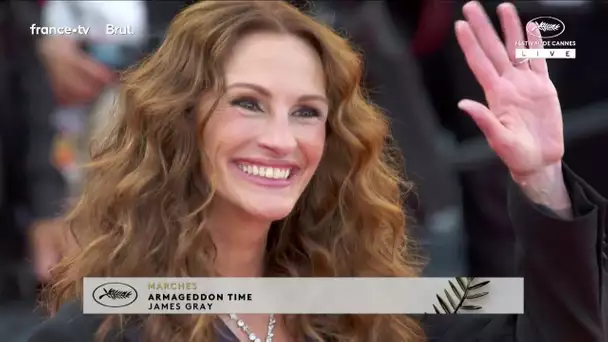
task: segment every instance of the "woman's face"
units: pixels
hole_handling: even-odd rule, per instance
[[[289,214],[319,165],[324,148],[328,110],[323,68],[318,54],[305,42],[294,36],[269,33],[256,33],[244,37],[236,45],[225,67],[226,92],[204,128],[203,135],[203,151],[214,166],[214,174],[219,202],[234,206],[259,219],[273,221],[281,219]]]

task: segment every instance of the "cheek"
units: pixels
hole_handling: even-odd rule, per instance
[[[210,158],[215,159],[220,155],[232,149],[232,147],[239,144],[250,135],[252,131],[252,127],[242,120],[239,115],[238,111],[230,108],[218,108],[209,119],[202,133],[202,142],[203,152]]]
[[[309,169],[314,172],[317,168],[323,155],[325,147],[325,142],[326,134],[324,125],[320,125],[317,127],[307,127],[306,134],[301,134],[299,141],[300,147],[303,154],[307,161]]]

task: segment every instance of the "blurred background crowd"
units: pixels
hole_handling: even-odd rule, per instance
[[[36,288],[48,278],[48,270],[62,255],[67,243],[59,217],[69,196],[77,194],[81,175],[78,165],[87,161],[88,141],[91,135],[112,119],[107,114],[119,84],[117,73],[157,48],[172,17],[189,1],[37,1],[10,0],[0,2],[0,337],[2,341],[26,341],[29,331],[41,318],[35,307]],[[460,15],[460,8],[464,1],[428,0],[386,1],[293,1],[349,37],[365,53],[366,83],[372,97],[391,117],[394,138],[404,155],[407,175],[417,186],[408,203],[412,232],[420,243],[421,253],[431,260],[424,272],[429,276],[516,276],[516,267],[512,256],[515,244],[506,209],[506,170],[492,153],[472,121],[457,109],[456,103],[464,97],[483,101],[483,95],[457,46],[453,32],[453,23]],[[608,28],[603,21],[608,19],[608,3],[601,1],[516,1],[523,22],[539,16],[553,16],[562,20],[567,28],[559,40],[576,41],[577,59],[548,61],[552,78],[558,90],[564,112],[567,163],[604,195],[608,195],[608,163],[603,156],[608,145]],[[40,27],[91,27],[89,34],[67,36],[33,35],[31,27],[34,23]],[[104,32],[106,24],[133,27],[132,35],[107,36]],[[497,1],[482,1],[494,21]]]

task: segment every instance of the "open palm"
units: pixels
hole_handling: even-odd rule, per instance
[[[466,21],[458,21],[455,26],[456,36],[469,66],[484,91],[488,106],[471,100],[461,100],[459,107],[469,114],[483,132],[489,144],[514,175],[528,175],[540,170],[544,167],[560,161],[564,152],[562,114],[556,90],[548,75],[547,65],[545,59],[532,59],[528,61],[516,61],[515,56],[516,43],[525,41],[521,23],[515,7],[509,3],[502,4],[497,8],[506,43],[502,43],[481,5],[476,2],[469,2],[462,8]],[[528,41],[532,48],[542,48],[542,39],[528,34]]]

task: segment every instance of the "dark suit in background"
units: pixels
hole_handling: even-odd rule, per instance
[[[65,193],[64,183],[62,178],[51,162],[51,150],[54,134],[50,116],[54,105],[51,90],[45,76],[45,72],[36,54],[34,37],[30,32],[30,25],[38,20],[39,9],[35,2],[13,1],[0,2],[0,196],[0,263],[2,267],[0,278],[6,279],[12,273],[14,264],[22,261],[26,254],[26,236],[25,231],[33,220],[52,218],[59,214]]]
[[[146,1],[146,7],[148,15],[148,22],[150,29],[150,39],[147,45],[146,53],[150,53],[158,47],[164,38],[167,27],[176,15],[184,8],[190,4],[196,2],[193,0],[180,0],[172,1],[153,0],[149,1]]]

